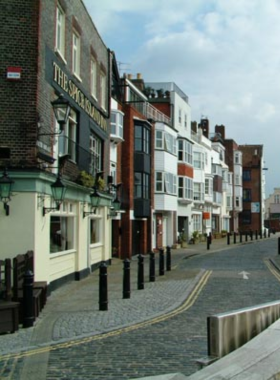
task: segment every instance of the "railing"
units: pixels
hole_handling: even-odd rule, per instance
[[[155,121],[162,122],[166,124],[171,124],[171,118],[167,116],[161,112],[156,108],[149,103],[145,103],[146,105],[146,110],[145,115],[147,118],[148,119],[152,119]]]
[[[148,119],[151,119],[156,122],[162,122],[171,125],[171,118],[167,116],[149,103],[143,100],[143,102],[141,101],[134,101],[136,102],[131,101],[130,104],[144,116]]]

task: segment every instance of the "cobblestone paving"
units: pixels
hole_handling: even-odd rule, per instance
[[[49,380],[62,379],[74,380],[91,379],[123,380],[169,373],[180,372],[186,375],[196,372],[198,368],[195,360],[207,354],[207,335],[206,320],[208,315],[237,309],[280,299],[280,284],[268,269],[263,260],[267,257],[273,257],[277,255],[277,247],[276,240],[268,240],[236,247],[219,252],[211,252],[186,259],[182,259],[176,271],[179,279],[170,279],[170,291],[165,300],[160,289],[155,302],[147,299],[149,308],[158,307],[158,303],[165,303],[172,295],[172,290],[183,285],[182,278],[188,273],[196,273],[200,268],[213,271],[192,307],[163,321],[153,321],[140,328],[132,328],[128,331],[121,331],[112,335],[108,334],[87,342],[81,340],[80,344],[68,343],[49,353],[45,378]],[[22,377],[26,358],[16,357],[0,361],[0,378],[12,380],[22,379],[30,380]],[[57,338],[66,337],[72,330],[72,336],[83,331],[82,314],[76,318],[76,325],[69,313],[69,319],[56,320],[54,333]],[[144,317],[147,309],[141,303],[131,305],[127,316],[139,313],[139,321]],[[247,271],[249,280],[243,279],[242,271]],[[36,355],[39,363],[41,355]],[[90,323],[95,323],[93,318]]]
[[[267,256],[269,248],[273,244],[269,243],[249,245],[245,247],[197,257],[183,261],[181,267],[185,269],[200,267],[213,270],[213,274],[192,308],[165,321],[143,328],[106,339],[85,344],[79,347],[71,347],[51,353],[50,358],[47,379],[120,379],[126,379],[177,372],[189,375],[197,371],[196,359],[207,354],[207,342],[206,319],[208,315],[254,305],[279,299],[280,291],[280,284],[277,280],[269,271],[263,260]],[[249,273],[249,280],[245,280],[240,273],[244,270]]]

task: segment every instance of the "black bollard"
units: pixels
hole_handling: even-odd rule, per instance
[[[11,259],[5,259],[5,276],[6,288],[6,292],[5,297],[6,301],[12,301],[12,296],[11,279],[12,267],[11,263]]]
[[[167,246],[166,251],[166,271],[171,271],[171,247],[169,246]]]
[[[209,232],[209,243],[211,246],[212,242],[212,234],[213,233]]]
[[[278,238],[278,254],[280,254],[280,238]]]
[[[99,309],[100,311],[104,311],[108,310],[108,294],[107,275],[107,266],[105,262],[102,262],[99,268]]]
[[[159,274],[160,276],[164,275],[164,251],[161,247],[159,250]]]
[[[151,282],[155,282],[155,256],[154,252],[150,252],[150,259],[149,276],[149,281]]]
[[[123,299],[129,299],[130,297],[130,263],[129,259],[125,259],[123,262]]]
[[[242,232],[239,232],[239,238],[241,244],[242,242]]]
[[[230,245],[230,233],[227,233],[227,244]]]
[[[138,278],[137,282],[138,286],[138,290],[140,290],[144,289],[144,256],[140,254],[138,256]]]
[[[27,271],[24,276],[23,289],[23,327],[25,328],[32,327],[35,319],[34,312],[34,307],[33,290],[34,276],[32,272],[31,271]]]
[[[234,244],[236,244],[236,232],[234,232]]]
[[[207,250],[211,249],[210,248],[211,242],[211,237],[209,236],[207,236]]]
[[[270,227],[268,230],[268,236],[270,239]]]

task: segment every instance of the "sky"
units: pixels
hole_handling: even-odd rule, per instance
[[[280,187],[280,5],[280,0],[144,0],[140,1],[126,0],[105,0],[101,2],[94,0],[83,0],[100,35],[107,47],[115,52],[121,75],[125,73],[135,75],[140,72],[145,82],[174,82],[189,98],[192,121],[200,121],[201,117],[208,117],[210,124],[210,133],[215,131],[215,125],[223,124],[226,128],[226,138],[233,139],[240,145],[261,144],[264,148],[264,165],[268,170],[264,171],[266,182],[266,197],[273,193],[275,187]]]

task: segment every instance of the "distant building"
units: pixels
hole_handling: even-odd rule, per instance
[[[265,227],[270,228],[276,231],[280,231],[280,188],[274,188],[274,190],[265,201]]]
[[[264,226],[264,188],[263,183],[264,179],[263,170],[263,145],[239,145],[239,149],[242,153],[243,179],[243,210],[239,217],[239,229],[242,231],[262,231]]]
[[[242,212],[243,206],[242,200],[243,196],[242,169],[242,153],[239,149],[238,144],[232,139],[226,138],[225,127],[224,125],[216,125],[215,130],[216,136],[219,135],[222,140],[225,147],[225,161],[228,166],[229,170],[229,181],[232,185],[232,194],[229,195],[227,199],[227,206],[230,211],[230,227],[229,231],[233,231],[237,232],[239,227],[239,214]]]

